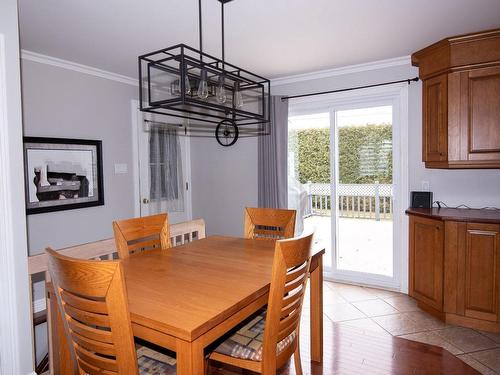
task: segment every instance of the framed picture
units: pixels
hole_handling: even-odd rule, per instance
[[[33,137],[24,137],[25,186],[27,214],[32,214],[102,205],[104,205],[104,196],[102,166],[102,142],[93,140]]]

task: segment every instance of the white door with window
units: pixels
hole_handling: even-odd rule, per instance
[[[144,113],[136,109],[138,104],[134,102],[135,115],[134,128],[137,143],[136,152],[137,156],[136,160],[138,172],[134,175],[139,179],[136,188],[136,195],[139,202],[136,206],[136,214],[143,216],[153,215],[159,213],[168,212],[170,223],[178,223],[192,219],[191,206],[190,165],[190,145],[189,138],[176,133],[175,125],[179,123],[181,119],[166,116]]]
[[[306,230],[314,230],[316,241],[322,242],[326,249],[325,262],[325,276],[334,280],[406,290],[407,256],[403,251],[406,247],[406,229],[404,211],[407,204],[407,160],[405,111],[406,87],[387,87],[306,99],[290,103],[289,132],[289,177],[302,187],[308,197],[304,212],[304,226]]]

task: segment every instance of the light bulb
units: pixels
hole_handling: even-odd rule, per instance
[[[240,108],[243,107],[244,103],[242,94],[240,90],[240,86],[239,82],[235,82],[234,89],[234,105],[236,108]]]
[[[197,94],[200,99],[207,99],[209,94],[208,88],[207,77],[207,71],[203,68],[200,75],[200,82],[198,88]]]
[[[225,87],[224,76],[220,75],[219,78],[218,85],[216,89],[216,96],[217,102],[221,104],[225,103],[227,99]]]
[[[185,76],[185,90],[184,90],[186,95],[191,95],[192,89],[191,91],[191,86],[189,78],[187,74]]]

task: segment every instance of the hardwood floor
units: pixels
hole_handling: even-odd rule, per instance
[[[319,375],[381,375],[390,374],[413,375],[436,374],[449,375],[491,373],[489,372],[479,372],[446,350],[441,347],[394,336],[369,318],[370,312],[366,307],[374,304],[356,305],[366,308],[355,312],[338,306],[343,303],[349,303],[345,300],[340,301],[340,294],[326,292],[325,297],[324,344],[324,360],[322,364],[315,364],[310,362],[309,346],[309,326],[308,307],[305,306],[301,327],[301,345],[302,363],[304,374]],[[365,288],[349,287],[349,293],[343,292],[348,299],[378,300],[381,295],[391,299],[403,297],[390,292],[382,292],[377,296],[378,291]],[[210,362],[209,374],[226,375],[249,374],[238,369]],[[279,375],[291,375],[295,374],[293,363],[291,362],[279,371]],[[340,312],[347,319],[334,323],[330,317],[336,318],[336,311]],[[398,307],[408,310],[409,306],[398,301]],[[329,283],[325,283],[328,291],[337,290]],[[398,312],[390,311],[395,317]],[[364,319],[359,319],[361,311]]]
[[[304,334],[307,330],[304,326],[301,342],[302,363],[304,374],[319,375],[334,375],[399,374],[403,375],[412,374],[416,375],[423,374],[481,374],[467,364],[440,347],[367,331],[354,327],[344,326],[332,322],[327,318],[325,322],[324,360],[323,364],[310,364],[308,336]],[[241,370],[229,367],[217,366],[217,363],[212,363],[209,373],[223,375],[242,374]],[[281,369],[279,375],[296,374],[292,365]]]

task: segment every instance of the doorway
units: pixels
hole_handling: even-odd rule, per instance
[[[154,126],[163,129],[175,129],[174,125],[181,120],[142,112],[138,108],[138,101],[132,101],[133,130],[135,196],[136,200],[135,211],[136,216],[148,216],[163,212],[168,212],[170,223],[177,223],[192,220],[191,192],[190,145],[190,138],[177,133],[176,140],[170,143],[177,144],[178,149],[175,153],[177,160],[169,160],[168,156],[173,153],[167,153],[163,144],[152,139],[152,134]],[[161,155],[161,163],[171,163],[171,169],[175,169],[176,181],[169,181],[169,177],[163,176],[164,172],[156,173],[158,158],[156,154]],[[157,179],[161,179],[161,186],[170,183],[174,185],[173,192],[169,194],[164,191],[155,192],[152,187]],[[155,193],[159,196],[154,197]]]
[[[322,98],[310,98],[290,103],[289,133],[289,198],[298,191],[305,197],[301,214],[304,230],[315,230],[315,241],[325,246],[324,269],[325,277],[338,281],[389,288],[405,291],[407,287],[407,245],[406,218],[403,211],[407,204],[407,153],[406,142],[407,94],[406,87],[400,86],[363,90],[354,93],[329,95]]]

